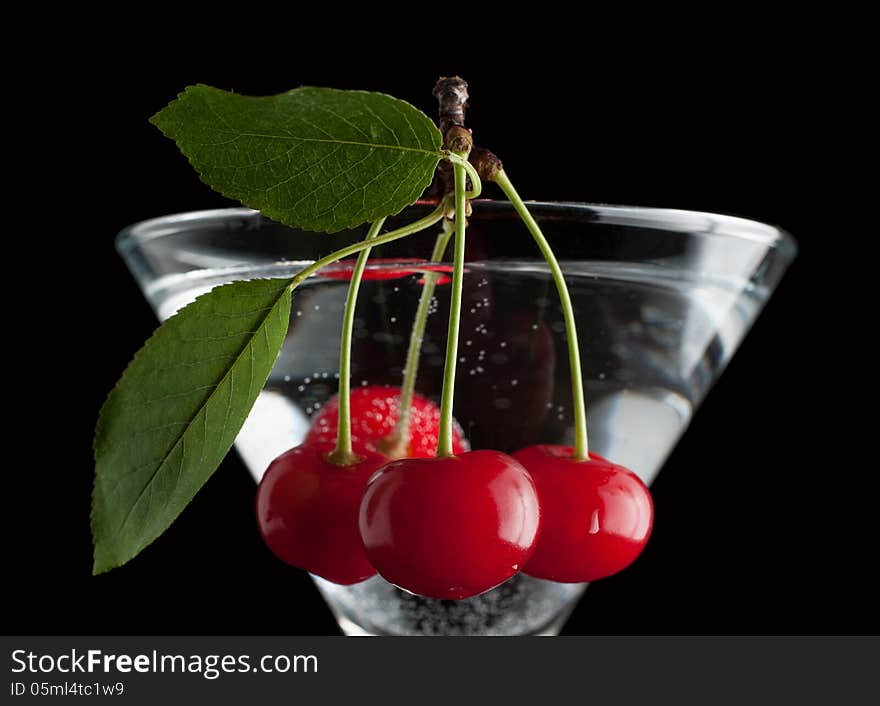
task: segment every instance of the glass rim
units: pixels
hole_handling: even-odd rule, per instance
[[[743,217],[709,212],[670,208],[599,204],[571,201],[531,201],[525,201],[529,207],[544,212],[579,212],[592,215],[594,221],[602,224],[652,228],[685,233],[699,237],[717,235],[759,243],[771,247],[797,252],[797,244],[793,236],[780,227]],[[220,221],[232,218],[249,218],[263,215],[258,211],[244,206],[178,212],[135,222],[123,228],[116,236],[116,247],[121,253],[158,238],[172,235],[185,231],[187,225],[207,221]],[[472,202],[479,207],[490,207],[494,210],[514,210],[509,201],[492,199],[477,199]],[[434,202],[418,201],[411,206],[435,206]],[[389,217],[400,216],[405,210]]]

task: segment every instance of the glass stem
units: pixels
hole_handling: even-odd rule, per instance
[[[577,460],[588,460],[589,456],[583,381],[574,312],[568,289],[560,266],[550,246],[537,223],[514,188],[503,169],[494,176],[494,180],[505,194],[531,233],[549,267],[560,298],[567,336],[572,392],[574,408],[574,430],[575,434],[573,456]]]
[[[455,195],[455,247],[447,341],[440,412],[437,457],[448,457],[453,456],[452,434],[453,430],[453,404],[460,321],[460,314],[463,284],[463,268],[465,252],[466,214],[466,182],[467,172],[461,161],[453,160]]]
[[[351,349],[356,303],[361,280],[372,248],[368,246],[361,250],[353,270],[349,286],[344,310],[340,349],[338,402],[338,426],[336,447],[327,457],[328,461],[337,465],[345,466],[357,463],[361,457],[353,452],[351,438],[350,399]],[[373,223],[370,228],[364,242],[368,243],[376,238],[385,220],[384,216]]]

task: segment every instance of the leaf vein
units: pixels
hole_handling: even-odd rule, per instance
[[[251,376],[253,380],[253,337],[247,341],[234,362],[216,385],[202,386],[181,394],[187,394],[200,389],[214,388],[209,396],[202,404],[192,420],[188,422],[186,427],[178,436],[149,477],[125,515],[115,534],[122,534],[136,507],[142,501],[145,490],[153,484],[158,475],[166,465],[169,459],[179,445],[185,458],[186,435],[198,417],[200,412],[207,407],[218,389],[222,387],[229,377],[230,391],[221,439],[225,437],[228,419],[229,418],[236,366],[244,354],[249,349],[252,366]],[[252,332],[252,336],[256,336],[260,329],[269,324],[271,313],[279,304],[288,290],[289,282],[280,291],[267,315],[263,319],[257,331]],[[183,464],[183,457],[178,468],[176,484],[178,483]],[[168,397],[176,397],[180,395],[169,395]]]

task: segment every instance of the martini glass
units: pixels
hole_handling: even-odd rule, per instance
[[[562,203],[529,203],[564,269],[579,326],[591,450],[633,470],[649,486],[796,254],[794,240],[780,229],[740,218],[688,211]],[[573,432],[568,360],[562,315],[550,273],[509,203],[476,200],[469,223],[455,414],[472,447],[510,452],[533,443],[573,444]],[[366,236],[364,227],[331,236],[292,230],[248,209],[235,208],[174,215],[134,224],[119,234],[116,247],[161,321],[212,287],[234,280],[291,276],[321,256]],[[349,587],[312,577],[345,634],[354,635],[532,635],[557,633],[587,585],[564,584],[518,575],[496,589],[463,601],[428,600],[399,589],[377,576]],[[237,439],[235,446],[257,482],[274,457],[302,441],[312,417],[337,390],[341,317],[347,291],[344,265],[313,275],[294,292],[288,334],[275,367]],[[352,385],[399,385],[423,273],[436,234],[429,231],[375,249],[362,284],[354,330]],[[438,402],[441,393],[449,287],[438,284],[424,339],[416,391]],[[386,223],[389,230],[426,214],[432,206],[419,203]]]

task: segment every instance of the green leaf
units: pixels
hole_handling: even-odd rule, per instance
[[[134,358],[101,409],[94,440],[96,464],[92,514],[95,575],[127,562],[166,530],[217,467],[230,448],[274,365],[287,331],[291,298],[289,279],[243,281],[221,286],[202,296],[163,323]]]
[[[216,190],[287,225],[308,230],[334,232],[393,215],[417,200],[431,181],[441,155],[442,134],[428,117],[406,102],[378,93],[304,87],[271,97],[247,97],[203,85],[190,86],[150,121],[175,142],[199,173],[203,181]]]

